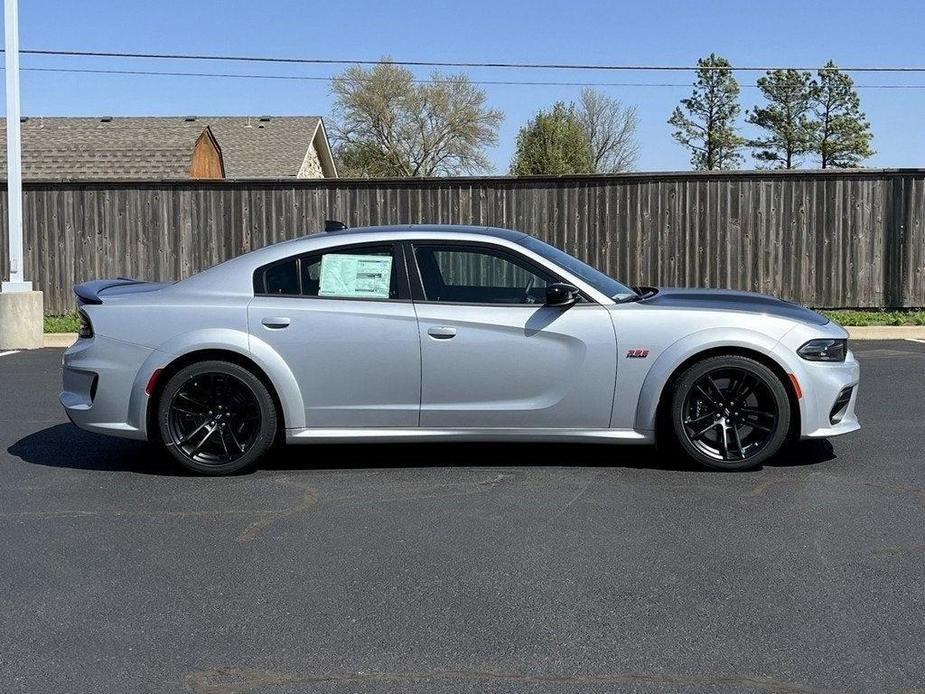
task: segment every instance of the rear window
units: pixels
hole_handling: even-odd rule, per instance
[[[341,298],[396,299],[400,292],[393,246],[373,246],[334,250],[327,252],[294,257],[258,270],[255,276],[255,291],[256,295]]]

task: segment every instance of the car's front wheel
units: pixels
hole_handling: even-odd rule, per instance
[[[277,431],[277,414],[273,399],[264,383],[251,372],[239,365],[223,361],[203,361],[184,367],[170,378],[161,394],[158,406],[158,422],[161,439],[167,449],[184,467],[200,474],[219,475],[241,472],[255,465],[273,444]]]
[[[727,470],[741,470],[755,467],[778,453],[786,441],[791,423],[791,408],[787,392],[780,378],[769,368],[756,360],[738,355],[721,355],[702,360],[689,367],[677,380],[671,399],[671,419],[675,438],[690,457],[708,467]]]

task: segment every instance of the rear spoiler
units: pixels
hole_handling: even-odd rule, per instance
[[[78,284],[74,286],[74,291],[80,303],[91,304],[101,304],[102,300],[99,295],[104,291],[116,287],[141,284],[148,284],[145,281],[120,277],[113,279],[102,279],[89,281]]]

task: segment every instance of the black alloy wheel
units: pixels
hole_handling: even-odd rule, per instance
[[[719,469],[738,470],[754,467],[777,453],[785,443],[790,426],[791,410],[788,396],[780,378],[766,366],[755,360],[736,355],[709,358],[693,365],[679,379],[672,398],[672,417],[675,436],[688,455],[702,464]]]
[[[214,361],[196,363],[182,369],[169,380],[159,401],[159,426],[162,440],[169,451],[185,467],[196,472],[215,475],[239,472],[255,464],[272,444],[276,434],[277,418],[273,400],[263,382],[245,368],[228,362]]]

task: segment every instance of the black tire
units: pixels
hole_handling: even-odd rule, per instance
[[[782,381],[771,369],[754,359],[737,355],[722,355],[707,358],[692,365],[684,371],[676,382],[671,396],[670,413],[673,434],[677,443],[690,458],[704,466],[724,470],[746,470],[756,467],[776,455],[787,441],[791,423],[791,409],[788,394]]]
[[[250,371],[234,363],[216,360],[198,362],[183,368],[169,379],[158,401],[157,418],[161,441],[168,452],[185,468],[203,475],[225,475],[242,472],[255,466],[272,446],[277,434],[277,412],[273,398],[264,383]]]

